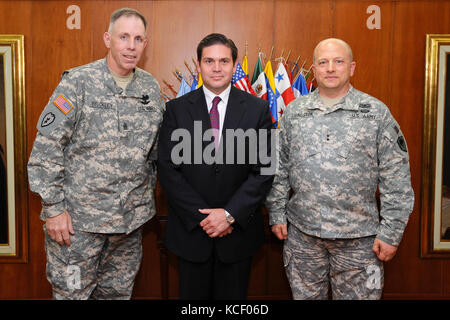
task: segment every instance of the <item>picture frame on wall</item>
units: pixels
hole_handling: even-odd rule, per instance
[[[28,210],[26,167],[26,129],[25,106],[25,73],[24,50],[24,35],[0,34],[0,168],[0,263],[22,263],[28,261]]]
[[[426,34],[426,41],[424,120],[422,161],[421,230],[421,258],[450,258],[450,34]]]

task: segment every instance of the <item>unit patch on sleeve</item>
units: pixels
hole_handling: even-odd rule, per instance
[[[55,116],[52,112],[48,112],[43,118],[41,122],[41,127],[46,127],[54,122],[55,118]]]

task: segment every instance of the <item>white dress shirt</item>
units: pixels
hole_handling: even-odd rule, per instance
[[[204,85],[202,86],[206,100],[207,107],[208,109],[208,113],[209,113],[212,107],[212,102],[215,97],[218,96],[222,99],[221,100],[218,104],[217,109],[218,107],[219,117],[219,142],[220,144],[222,130],[228,101],[230,92],[231,90],[231,82],[230,85],[223,91],[218,95],[215,94],[206,88]],[[231,215],[228,211],[224,210],[227,216]]]
[[[230,84],[223,92],[218,95],[215,94],[209,90],[203,85],[202,87],[205,95],[208,112],[209,113],[212,107],[212,102],[215,97],[218,96],[222,99],[221,100],[217,106],[219,114],[219,141],[218,141],[220,144],[222,130],[225,116],[226,112],[226,109],[231,89],[231,82]]]

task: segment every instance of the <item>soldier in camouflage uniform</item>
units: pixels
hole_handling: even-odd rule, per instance
[[[273,232],[280,239],[285,239],[283,254],[284,263],[294,299],[325,299],[329,297],[328,288],[331,284],[332,299],[380,299],[384,280],[383,263],[394,257],[414,204],[414,195],[410,180],[409,158],[406,143],[398,124],[388,109],[381,101],[352,87],[350,83],[355,67],[350,46],[338,39],[328,39],[319,43],[314,51],[314,61],[313,66],[319,89],[295,100],[286,108],[277,131],[278,143],[277,147],[278,165],[273,186],[266,200]],[[380,192],[381,212],[377,210],[376,194],[377,186]],[[294,192],[289,200],[290,188]]]
[[[109,31],[104,34],[105,44],[109,50],[106,58],[64,72],[61,80],[40,117],[37,126],[38,131],[28,165],[30,189],[42,197],[41,219],[45,221],[45,246],[47,257],[47,277],[53,288],[53,296],[57,299],[129,299],[142,257],[142,225],[155,215],[153,191],[156,179],[155,165],[157,136],[165,107],[160,95],[159,85],[152,75],[136,66],[146,46],[146,20],[139,12],[132,9],[124,8],[112,13]]]

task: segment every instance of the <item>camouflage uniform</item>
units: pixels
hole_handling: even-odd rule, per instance
[[[267,197],[266,205],[270,213],[270,224],[284,224],[288,222],[304,234],[321,239],[353,239],[374,236],[387,243],[397,246],[400,242],[414,204],[414,196],[410,180],[409,158],[406,143],[400,128],[388,109],[382,102],[351,87],[349,91],[340,101],[329,109],[325,108],[319,96],[319,90],[295,100],[286,108],[277,133],[278,143],[277,147],[278,165],[272,189]],[[381,213],[377,208],[376,197],[377,185],[380,191]],[[292,245],[294,241],[286,241],[285,247]],[[292,197],[288,199],[290,187],[293,191]]]
[[[31,190],[39,194],[42,200],[41,220],[56,216],[66,211],[70,214],[75,232],[131,235],[133,231],[142,232],[138,228],[156,214],[153,191],[156,180],[155,166],[153,162],[156,158],[156,141],[164,109],[157,81],[148,73],[136,67],[132,79],[125,91],[117,86],[108,68],[106,58],[91,63],[64,72],[61,80],[40,117],[37,126],[38,131],[28,165],[28,173]],[[141,252],[135,249],[136,259],[130,259],[130,263],[139,265]],[[91,242],[86,241],[81,251],[90,252]],[[125,281],[125,275],[120,275],[115,281]],[[49,268],[60,268],[60,265],[50,265]],[[56,247],[49,244],[47,239],[47,249]],[[130,281],[134,281],[135,272],[132,277],[128,277]],[[48,258],[53,254],[47,251]]]

